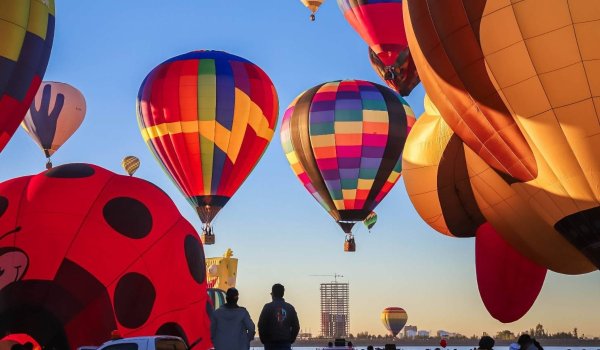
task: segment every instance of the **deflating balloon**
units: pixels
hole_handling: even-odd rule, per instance
[[[310,18],[312,22],[313,21],[315,20],[315,14],[318,10],[318,9],[322,4],[325,0],[301,0],[302,4],[308,8],[311,12]]]
[[[384,64],[373,50],[369,47],[369,57],[372,67],[380,77],[388,86],[396,91],[403,96],[408,96],[410,93],[420,82],[416,68],[408,47],[399,53],[397,59],[391,67],[391,69]]]
[[[205,262],[203,247],[194,228],[181,215],[172,201],[162,190],[147,181],[120,175],[90,164],[67,164],[36,175],[17,178],[0,183],[0,269],[5,272],[0,276],[0,333],[14,333],[25,330],[46,349],[76,349],[80,346],[104,343],[116,328],[124,337],[160,334],[178,335],[190,343],[200,340],[198,347],[205,350],[211,347],[207,304]]]
[[[29,135],[40,147],[48,159],[70,138],[79,127],[83,121],[86,111],[86,103],[84,98],[80,91],[68,84],[56,82],[43,82],[21,125]]]
[[[6,145],[23,119],[40,85],[46,69],[52,47],[55,25],[55,11],[54,0],[3,0],[0,13],[0,37],[2,41],[0,48],[0,153]]]
[[[387,307],[382,311],[381,316],[382,323],[394,338],[398,334],[405,325],[408,319],[406,311],[404,309],[397,307]]]
[[[137,115],[142,136],[167,173],[197,212],[202,222],[206,224],[205,233],[211,234],[210,223],[238,189],[257,163],[273,136],[278,114],[278,102],[275,88],[264,71],[246,59],[220,51],[195,51],[169,59],[159,65],[150,72],[141,85],[137,101]]]
[[[137,170],[140,166],[140,161],[137,157],[133,156],[126,156],[122,161],[121,165],[122,165],[123,169],[127,172],[129,176],[133,176],[133,175]]]
[[[281,130],[282,146],[293,171],[309,192],[350,236],[353,224],[364,220],[387,194],[400,177],[401,167],[400,159],[407,133],[407,115],[414,114],[407,103],[396,93],[386,87],[366,81],[346,80],[321,84],[306,91],[296,98],[286,110]]]

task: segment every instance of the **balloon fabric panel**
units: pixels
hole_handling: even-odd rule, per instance
[[[176,57],[160,65],[149,74],[140,88],[138,114],[143,136],[173,179],[194,207],[214,206],[214,211],[202,218],[205,222],[211,220],[219,209],[224,206],[248,175],[262,155],[273,134],[277,116],[277,99],[274,87],[265,73],[247,60],[221,52],[198,51]]]
[[[479,44],[478,27],[485,1],[466,2],[459,6],[459,1],[440,1],[432,5],[430,0],[406,0],[404,12],[408,39],[420,78],[432,100],[440,110],[445,120],[465,143],[493,167],[523,181],[530,180],[536,177],[537,169],[534,157],[530,148],[486,72],[486,63]]]
[[[3,5],[3,10],[0,16],[0,35],[3,39],[0,49],[0,152],[4,148],[22,120],[34,97],[45,73],[53,41],[55,24],[54,13],[54,0],[49,1],[48,6],[39,0],[4,0]]]
[[[338,0],[338,5],[340,9],[349,23],[368,45],[378,56],[386,66],[392,66],[397,58],[400,52],[408,46],[406,35],[402,19],[402,0]]]

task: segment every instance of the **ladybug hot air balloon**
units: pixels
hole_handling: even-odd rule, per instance
[[[23,119],[38,89],[46,70],[52,46],[55,26],[54,7],[54,0],[5,0],[0,3],[0,36],[1,40],[0,49],[0,152],[2,151]]]
[[[347,235],[345,251],[355,251],[354,238],[351,230],[355,223],[365,220],[377,205],[388,193],[400,177],[401,167],[401,155],[407,133],[407,115],[414,115],[409,106],[397,93],[386,87],[366,81],[346,80],[321,84],[306,91],[296,98],[286,110],[281,130],[282,147],[295,174],[311,194],[335,220]]]
[[[68,84],[57,82],[43,82],[21,125],[29,135],[40,147],[47,158],[47,169],[52,168],[52,163],[50,158],[75,132],[80,126],[84,119],[86,111],[86,104],[85,99],[80,91]]]
[[[393,79],[393,67],[400,53],[408,49],[407,40],[403,22],[402,0],[338,0],[338,5],[344,16],[349,23],[374,52],[386,68],[386,74],[385,79],[389,80]]]
[[[273,136],[278,114],[278,100],[275,87],[264,71],[246,59],[220,51],[195,51],[166,60],[150,72],[140,87],[137,103],[137,116],[143,138],[168,174],[197,212],[203,224],[203,238],[206,244],[215,243],[211,223],[217,214],[226,204],[249,174],[260,158]]]
[[[406,311],[399,307],[387,307],[382,311],[381,316],[381,320],[383,324],[393,337],[396,337],[397,335],[405,325],[407,322],[408,317]]]

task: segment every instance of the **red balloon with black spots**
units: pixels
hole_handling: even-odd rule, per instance
[[[138,336],[160,334],[178,335],[189,343],[199,342],[193,349],[209,349],[210,343],[203,247],[194,228],[183,218],[170,198],[156,186],[144,180],[115,174],[98,166],[87,164],[67,164],[36,175],[17,178],[0,183],[0,333],[26,333],[34,337],[44,348],[72,349],[82,345],[98,345],[109,339],[112,330],[118,329],[123,336]]]

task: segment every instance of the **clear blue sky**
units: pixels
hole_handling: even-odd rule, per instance
[[[357,253],[342,252],[343,233],[295,178],[281,150],[278,128],[275,136],[258,166],[216,220],[217,245],[205,247],[207,256],[220,256],[229,246],[240,260],[238,284],[241,294],[240,304],[246,305],[255,321],[263,304],[268,301],[271,284],[281,281],[287,288],[287,299],[298,307],[302,328],[319,333],[319,283],[330,280],[308,275],[341,273],[351,285],[351,332],[365,331],[384,333],[378,314],[386,306],[400,306],[407,310],[410,324],[434,331],[441,329],[471,335],[508,329],[521,332],[541,322],[550,331],[579,329],[579,334],[600,336],[600,274],[596,272],[582,276],[567,276],[549,273],[543,290],[528,315],[514,324],[503,325],[488,315],[478,295],[474,264],[474,239],[451,239],[438,234],[423,223],[413,208],[400,181],[378,208],[379,221],[371,234],[362,227],[357,234]],[[223,50],[246,58],[258,65],[272,78],[280,98],[280,118],[288,104],[302,91],[324,81],[344,79],[363,79],[381,83],[369,64],[366,45],[345,21],[334,0],[328,0],[321,8],[314,23],[308,20],[309,13],[298,0],[271,0],[259,2],[246,0],[106,0],[100,1],[58,0],[56,7],[56,32],[53,50],[45,79],[69,83],[82,91],[87,100],[88,111],[83,125],[53,158],[55,165],[73,162],[90,162],[121,173],[120,162],[124,155],[137,155],[143,164],[136,175],[159,185],[171,196],[182,213],[199,229],[200,223],[194,212],[162,171],[140,137],[135,114],[135,99],[142,80],[153,67],[172,56],[199,49]],[[43,154],[23,131],[19,130],[0,156],[0,180],[43,171],[45,162]],[[418,116],[422,113],[423,88],[418,87],[407,100]]]

